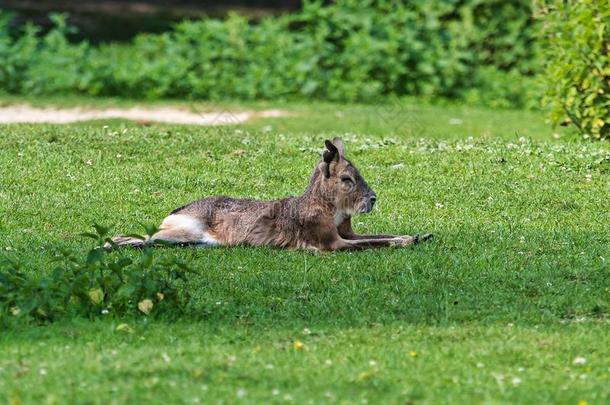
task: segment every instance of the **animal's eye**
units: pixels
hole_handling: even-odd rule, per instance
[[[353,182],[352,178],[346,175],[344,175],[340,177],[341,181],[346,182],[352,183]]]

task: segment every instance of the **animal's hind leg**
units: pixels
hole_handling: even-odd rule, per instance
[[[212,244],[208,234],[205,230],[202,221],[196,218],[186,215],[178,214],[174,214],[167,217],[160,226],[161,230],[151,237],[151,243],[172,244],[193,244],[197,245]]]
[[[125,246],[136,248],[143,248],[147,243],[147,241],[138,238],[126,236],[116,236],[111,238],[114,244],[120,247]],[[112,245],[110,243],[106,243],[104,246],[105,249],[108,250],[112,249]]]
[[[112,238],[113,242],[119,246],[127,246],[137,248],[141,248],[156,244],[185,244],[201,246],[211,246],[219,244],[206,230],[202,222],[198,219],[187,215],[178,214],[174,214],[165,218],[160,227],[159,231],[150,237],[143,240],[137,238],[125,236],[117,236]],[[107,243],[104,247],[109,250],[113,247]]]

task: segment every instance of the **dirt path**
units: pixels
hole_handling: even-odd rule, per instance
[[[255,112],[251,111],[214,111],[196,112],[174,107],[166,107],[146,108],[142,107],[97,109],[73,108],[38,108],[27,105],[0,106],[0,124],[17,123],[60,123],[60,124],[99,119],[112,119],[121,118],[136,121],[180,124],[203,125],[209,126],[216,125],[230,125],[239,124],[256,117],[278,117],[286,115],[286,112],[278,110],[268,110]]]

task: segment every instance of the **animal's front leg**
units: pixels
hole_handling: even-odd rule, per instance
[[[362,239],[346,239],[340,238],[332,245],[331,250],[358,250],[380,248],[398,246],[400,247],[419,242],[419,236],[409,236],[405,237],[397,236],[398,237]]]
[[[388,234],[370,235],[364,235],[356,234],[353,230],[351,224],[351,217],[346,217],[337,227],[338,232],[342,238],[350,240],[359,240],[382,239],[409,238],[413,237],[416,238],[416,241],[426,241],[432,238],[432,234],[426,234],[421,237],[418,235],[411,236],[409,235],[392,235]]]
[[[412,236],[410,235],[362,235],[352,234],[349,240],[357,240],[380,239],[404,238],[415,238],[415,243],[419,242],[426,241],[432,238],[434,236],[431,234],[424,234],[422,237],[418,234]]]

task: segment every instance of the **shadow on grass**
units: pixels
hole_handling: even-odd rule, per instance
[[[526,234],[522,240],[502,232],[494,234],[473,228],[459,232],[441,232],[433,241],[405,248],[317,254],[266,248],[241,247],[208,249],[163,247],[158,248],[159,255],[179,257],[189,263],[193,270],[185,287],[191,298],[184,320],[203,321],[208,325],[289,327],[296,324],[321,324],[345,327],[396,322],[425,325],[448,325],[464,323],[518,323],[526,325],[608,318],[610,314],[610,283],[607,253],[608,236],[587,232],[538,233]],[[124,250],[116,254],[136,258],[141,252]],[[25,264],[26,268],[37,264]]]
[[[467,322],[518,322],[532,324],[561,321],[569,322],[584,318],[605,318],[610,314],[608,264],[602,255],[607,255],[608,238],[588,233],[563,233],[559,235],[531,235],[529,244],[506,238],[495,239],[481,232],[469,232],[465,234],[446,235],[443,239],[405,249],[395,249],[364,252],[315,255],[269,249],[241,248],[188,252],[196,272],[188,287],[192,295],[191,312],[209,322],[250,324],[292,322],[297,319],[305,322],[357,325],[398,321],[418,324],[439,325]]]

